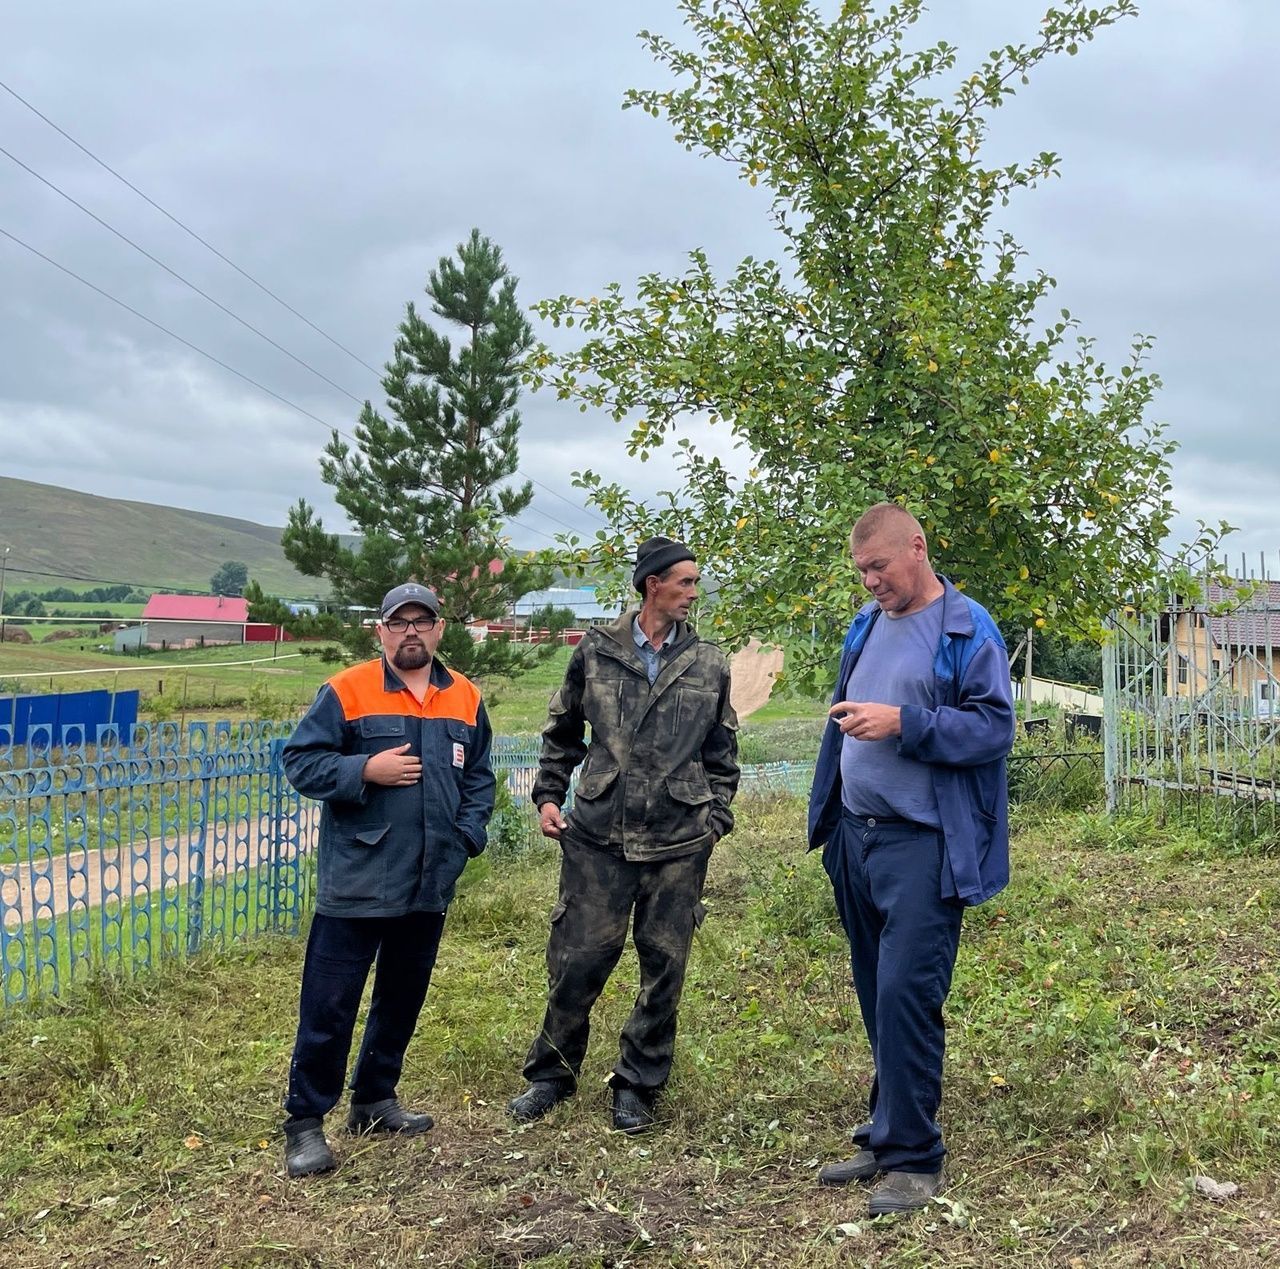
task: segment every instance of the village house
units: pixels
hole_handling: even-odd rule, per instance
[[[1207,583],[1203,598],[1179,603],[1166,613],[1164,634],[1167,638],[1171,624],[1170,654],[1165,672],[1167,693],[1172,696],[1199,697],[1211,694],[1245,713],[1264,716],[1280,712],[1275,704],[1280,686],[1280,581],[1256,582],[1243,581],[1224,586],[1217,583]]]
[[[117,631],[114,642],[116,651],[123,651],[141,646],[154,649],[186,649],[214,645],[242,644],[248,642],[268,642],[289,637],[282,629],[265,623],[249,622],[247,599],[231,596],[196,596],[156,593],[151,596],[142,613],[142,624]]]

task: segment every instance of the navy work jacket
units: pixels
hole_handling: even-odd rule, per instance
[[[930,764],[944,840],[941,897],[974,906],[997,894],[1009,881],[1009,861],[1006,760],[1014,739],[1015,723],[1006,646],[993,620],[980,604],[962,595],[948,580],[940,578],[944,586],[942,631],[933,666],[933,705],[903,705],[898,751],[901,756]],[[843,738],[835,719],[830,719],[822,739],[809,803],[808,838],[811,850],[831,840],[842,810],[840,761]],[[858,612],[846,637],[832,704],[837,704],[881,608],[873,600]]]
[[[342,671],[326,682],[282,752],[285,774],[298,793],[323,802],[318,849],[316,910],[324,915],[355,917],[395,916],[414,911],[445,911],[468,858],[483,851],[495,797],[495,778],[490,764],[491,730],[478,689],[462,675],[433,660],[427,694],[421,703],[382,657]],[[410,786],[382,786],[364,781],[363,766],[371,755],[407,744],[422,763],[422,780]]]

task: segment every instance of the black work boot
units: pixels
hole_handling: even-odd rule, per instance
[[[533,1080],[521,1094],[512,1099],[508,1105],[508,1112],[512,1118],[521,1123],[531,1122],[541,1119],[562,1101],[573,1095],[576,1086],[568,1080]]]
[[[347,1124],[348,1131],[359,1134],[372,1133],[395,1133],[407,1135],[416,1135],[428,1131],[435,1124],[430,1114],[407,1111],[395,1097],[372,1103],[351,1103]]]
[[[818,1177],[819,1184],[827,1186],[845,1185],[854,1182],[869,1181],[881,1172],[874,1153],[867,1149],[862,1149],[851,1158],[826,1165],[821,1170]]]
[[[913,1211],[927,1207],[944,1189],[944,1173],[940,1170],[933,1173],[915,1173],[889,1170],[871,1192],[868,1209],[870,1216],[874,1217],[887,1214]]]
[[[654,1127],[655,1119],[653,1108],[654,1098],[652,1094],[627,1086],[615,1086],[613,1093],[612,1120],[614,1129],[633,1136]]]
[[[288,1176],[294,1178],[331,1171],[336,1167],[336,1162],[325,1137],[321,1118],[310,1118],[296,1121],[285,1125],[285,1162]]]

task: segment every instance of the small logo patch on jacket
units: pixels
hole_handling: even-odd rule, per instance
[[[455,742],[452,746],[452,763],[455,768],[463,768],[465,759],[465,750],[463,744]]]

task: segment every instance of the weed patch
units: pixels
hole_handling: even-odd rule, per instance
[[[301,941],[269,935],[125,982],[102,976],[0,1025],[0,1266],[216,1266],[585,1265],[1268,1265],[1280,1257],[1279,1195],[1274,1168],[1280,1118],[1280,948],[1273,863],[1248,853],[1216,858],[1151,823],[1066,814],[1024,822],[1015,846],[1015,883],[997,899],[967,914],[951,1001],[944,1107],[951,1185],[942,1203],[913,1219],[867,1222],[864,1192],[818,1189],[817,1167],[851,1152],[849,1134],[864,1112],[870,1067],[843,941],[819,859],[803,850],[803,810],[794,800],[744,803],[737,831],[714,854],[682,1009],[676,1066],[657,1131],[635,1141],[608,1131],[606,1076],[639,983],[634,953],[626,953],[593,1015],[593,1038],[579,1093],[540,1124],[517,1127],[503,1113],[544,1006],[546,922],[556,889],[556,847],[489,853],[470,864],[449,917],[432,992],[400,1084],[406,1102],[433,1110],[439,1126],[423,1140],[353,1140],[332,1120],[337,1173],[300,1184],[282,1177],[278,1111],[295,1024]],[[1240,1184],[1239,1197],[1219,1204],[1195,1195],[1190,1180],[1201,1173]]]

